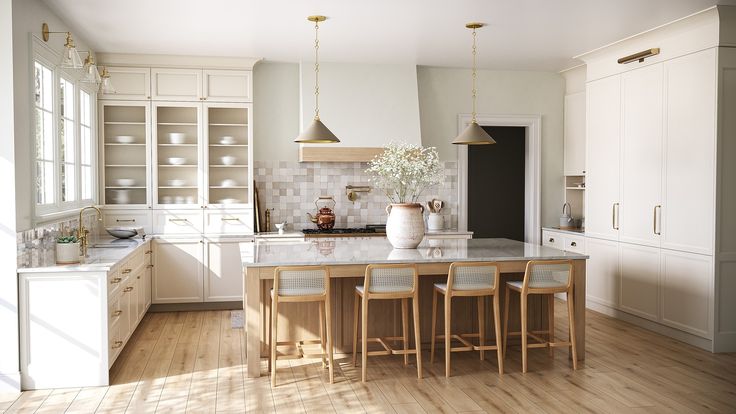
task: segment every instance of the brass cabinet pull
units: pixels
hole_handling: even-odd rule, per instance
[[[121,282],[122,280],[122,278],[116,277],[117,278],[113,278],[110,283],[112,284],[116,284]]]
[[[136,277],[138,278],[136,279],[140,279],[140,275]]]
[[[149,268],[151,268],[155,267],[151,264],[150,264],[145,267]]]
[[[131,286],[127,287],[122,291],[125,292],[129,292],[133,290],[133,287]]]
[[[220,220],[225,221],[235,221],[240,222],[240,220],[239,218],[225,217],[227,218],[223,218]]]
[[[117,317],[121,315],[122,314],[122,310],[117,310],[112,313],[113,318],[114,317]]]
[[[658,213],[657,215],[658,210],[661,210],[661,205],[657,205],[654,207],[653,214],[653,230],[654,234],[659,235],[661,235],[661,230],[658,231]]]
[[[569,244],[573,247],[577,246],[577,243],[573,241],[574,242],[572,242]]]
[[[170,218],[169,221],[172,222],[188,222],[188,219],[172,218]]]
[[[149,250],[144,253],[147,255],[152,254],[152,250]]]
[[[122,346],[123,342],[121,341],[115,341],[113,346],[112,347],[113,349],[120,348]]]
[[[122,274],[128,274],[132,272],[132,269],[128,268],[122,270]]]
[[[134,219],[116,219],[116,222],[136,222],[136,220]]]
[[[612,228],[619,231],[618,218],[619,203],[614,203],[612,207]]]

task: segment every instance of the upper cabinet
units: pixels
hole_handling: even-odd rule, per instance
[[[152,68],[151,73],[152,80],[151,89],[152,100],[179,101],[207,101],[230,102],[252,102],[252,80],[250,71],[234,70],[211,70],[164,68]]]
[[[110,67],[106,67],[116,91],[115,93],[109,94],[100,93],[98,99],[130,100],[147,100],[151,99],[151,71],[149,68],[131,67]]]
[[[577,93],[566,95],[564,99],[564,175],[583,175],[586,173],[585,168],[585,113],[586,109],[585,92]]]

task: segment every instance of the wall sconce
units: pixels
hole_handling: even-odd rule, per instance
[[[346,188],[347,199],[354,203],[357,200],[359,191],[360,192],[368,192],[372,191],[370,186],[359,186],[347,185]]]
[[[87,56],[84,61],[83,68],[84,74],[81,79],[82,82],[99,84],[102,80],[100,75],[93,55],[91,51],[83,51],[80,53],[87,53]]]
[[[47,43],[51,34],[66,34],[66,41],[64,46],[65,48],[62,54],[62,58],[60,64],[61,68],[73,68],[78,69],[83,67],[83,62],[76,48],[71,32],[54,32],[49,30],[48,24],[44,22],[42,25],[42,38]]]
[[[107,68],[103,66],[102,69],[102,74],[99,76],[101,77],[100,92],[106,94],[113,94],[117,92],[112,83],[110,79],[110,75],[107,70]]]

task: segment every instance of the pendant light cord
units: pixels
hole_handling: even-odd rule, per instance
[[[315,120],[319,120],[319,59],[319,42],[318,35],[319,25],[319,21],[315,21],[315,76]]]
[[[476,56],[477,52],[476,39],[476,29],[474,28],[472,32],[473,39],[472,50],[472,119],[471,123],[476,123],[476,98],[477,94],[476,83]]]

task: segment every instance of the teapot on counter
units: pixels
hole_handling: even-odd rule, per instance
[[[316,223],[319,230],[328,230],[333,228],[335,223],[335,215],[332,209],[335,207],[336,203],[333,196],[320,196],[315,201],[315,205],[318,209],[318,213],[313,217],[309,212],[307,215],[311,222]],[[331,203],[331,207],[327,206]]]

